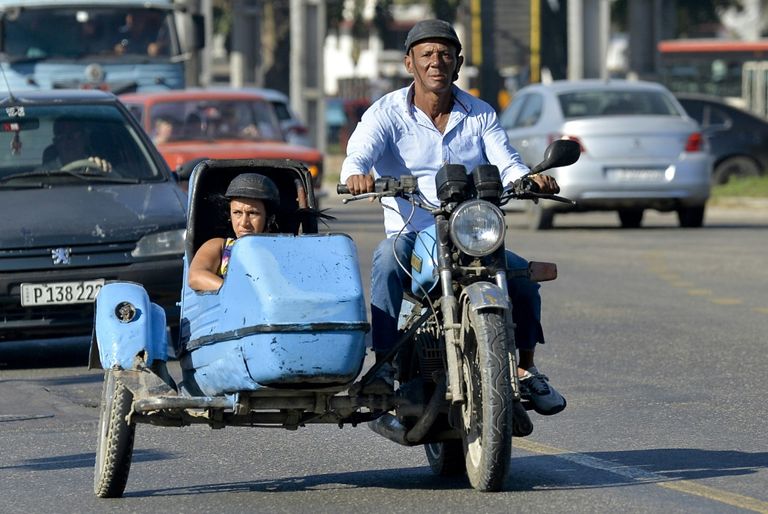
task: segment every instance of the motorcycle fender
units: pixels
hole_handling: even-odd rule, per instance
[[[167,337],[165,312],[159,305],[152,303],[143,287],[139,284],[126,282],[113,282],[104,285],[97,296],[95,308],[95,325],[92,343],[92,354],[94,344],[98,349],[99,360],[102,368],[107,369],[117,368],[122,369],[134,369],[136,356],[141,355],[144,365],[149,366],[156,360],[167,360]]]
[[[509,310],[509,301],[507,296],[502,289],[495,284],[486,282],[475,282],[465,288],[462,294],[467,300],[469,307],[474,311],[479,311],[491,309]]]

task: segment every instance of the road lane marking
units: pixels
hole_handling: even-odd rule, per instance
[[[757,308],[753,308],[753,312],[754,311],[759,313],[768,314],[768,307],[755,307]]]
[[[738,305],[743,304],[743,300],[736,298],[711,298],[710,302],[720,305]]]
[[[679,281],[671,282],[671,285],[675,287],[682,288],[693,288],[695,284],[692,282],[681,280]]]
[[[707,289],[691,289],[687,291],[690,296],[707,296],[713,294],[711,290]]]
[[[666,476],[625,465],[546,445],[529,440],[515,438],[512,448],[519,448],[526,451],[556,457],[583,466],[619,475],[641,484],[649,484],[695,496],[701,497],[724,504],[764,514],[768,514],[768,502],[754,498],[710,487],[686,480],[678,480]]]

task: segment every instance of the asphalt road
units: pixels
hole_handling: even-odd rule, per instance
[[[568,400],[568,409],[554,417],[534,416],[535,430],[529,438],[515,439],[510,474],[503,493],[483,494],[472,491],[463,480],[446,480],[432,476],[421,448],[400,447],[361,427],[314,426],[293,432],[278,430],[138,427],[133,464],[124,499],[99,501],[91,493],[101,371],[86,371],[81,347],[74,347],[75,367],[51,367],[36,348],[0,348],[0,512],[528,512],[703,512],[768,512],[768,434],[765,379],[768,362],[768,210],[710,209],[703,229],[678,229],[674,215],[648,215],[643,229],[621,230],[614,214],[591,214],[557,218],[554,231],[534,233],[525,230],[523,214],[509,214],[508,246],[531,259],[558,262],[560,278],[542,286],[546,343],[536,354],[539,366]],[[338,219],[329,229],[351,233],[357,242],[364,276],[368,277],[370,254],[381,233],[380,207],[363,202],[341,207],[334,197],[324,203]]]

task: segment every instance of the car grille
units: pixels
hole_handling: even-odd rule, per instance
[[[22,307],[19,300],[21,282],[52,282],[73,280],[72,273],[83,275],[87,270],[115,266],[125,266],[133,261],[130,253],[135,247],[135,241],[104,244],[72,245],[66,247],[70,264],[54,264],[53,251],[56,247],[49,246],[41,247],[4,249],[0,250],[0,341],[22,339],[87,335],[92,332],[94,307],[92,303],[61,305],[42,305],[31,307]]]
[[[0,250],[0,272],[14,272],[40,270],[52,270],[125,264],[133,260],[130,254],[135,248],[135,241],[93,245],[74,245],[63,247],[69,250],[70,263],[66,265],[54,265],[53,251],[58,247],[49,246],[32,248],[4,249]]]

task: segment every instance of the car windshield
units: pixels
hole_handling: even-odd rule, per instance
[[[673,116],[679,117],[681,114],[669,97],[662,92],[654,91],[605,89],[583,90],[558,94],[558,99],[565,119],[612,115],[630,116],[635,115]]]
[[[175,32],[172,13],[157,9],[142,9],[120,7],[102,8],[81,7],[75,8],[64,8],[56,6],[48,8],[20,8],[6,11],[2,18],[2,36],[4,53],[10,61],[76,59],[95,56],[136,56],[166,59],[178,54],[177,42],[171,35]]]
[[[29,104],[22,106],[7,107],[0,112],[0,146],[10,150],[0,153],[0,182],[5,186],[21,184],[32,181],[37,184],[51,184],[59,182],[83,182],[102,183],[106,181],[119,182],[160,181],[165,179],[136,129],[127,122],[127,116],[114,105],[62,104],[53,105]]]
[[[153,105],[150,111],[149,116],[153,140],[157,143],[170,141],[230,139],[256,141],[283,141],[283,136],[272,107],[268,102],[258,99],[236,100],[220,100],[198,99],[192,100],[165,102]]]

